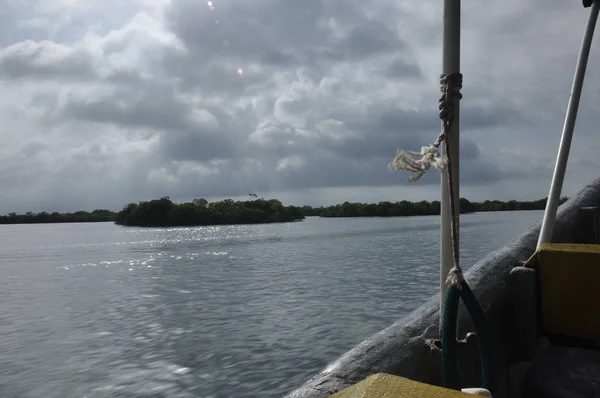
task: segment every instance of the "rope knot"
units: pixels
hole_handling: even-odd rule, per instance
[[[464,281],[464,277],[462,271],[462,270],[459,266],[455,265],[449,271],[447,276],[446,283],[451,285],[455,287],[459,290],[462,290],[462,284]]]
[[[460,91],[462,87],[462,83],[463,77],[461,73],[440,74],[440,85],[441,93],[438,105],[438,114],[440,119],[448,126],[452,120],[450,118],[452,105],[455,98],[462,99],[462,95]]]

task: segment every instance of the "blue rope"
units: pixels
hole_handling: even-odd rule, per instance
[[[462,299],[473,322],[477,337],[480,355],[482,387],[493,393],[494,377],[495,373],[491,339],[489,333],[486,320],[484,314],[468,284],[463,280],[461,283],[461,289],[453,285],[448,286],[446,295],[442,320],[441,334],[442,354],[442,360],[445,386],[450,389],[461,390],[461,383],[458,365],[458,359],[456,341],[456,330],[459,300]]]

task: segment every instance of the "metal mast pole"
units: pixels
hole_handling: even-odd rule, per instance
[[[443,74],[460,73],[460,52],[461,0],[444,0],[443,21],[443,61],[442,70]],[[449,271],[453,266],[453,253],[451,227],[452,217],[450,209],[449,186],[446,171],[442,171],[441,176],[441,227],[440,268],[440,328],[444,305],[444,301],[446,293],[446,280]],[[449,152],[452,158],[451,166],[452,166],[454,202],[456,215],[459,214],[459,117],[459,99],[454,97],[450,113],[451,124],[448,132],[451,136]]]
[[[542,244],[543,244],[551,241],[563,184],[578,110],[588,60],[592,41],[597,20],[600,8],[600,0],[590,1],[588,0],[583,2],[586,7],[591,4],[591,9],[580,50],[578,59],[569,102],[564,123],[560,145],[544,215],[541,229],[537,245],[538,250]]]

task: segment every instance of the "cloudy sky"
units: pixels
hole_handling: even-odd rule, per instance
[[[60,211],[101,208],[119,209],[126,203],[168,195],[173,199],[241,197],[253,192],[292,204],[328,204],[345,201],[432,200],[439,197],[439,175],[433,171],[419,183],[407,183],[408,173],[386,170],[398,147],[417,150],[434,139],[440,130],[437,117],[438,77],[441,70],[442,0],[125,0],[3,0],[0,4],[0,213],[43,210]],[[583,29],[589,11],[573,0],[496,0],[489,2],[463,1],[462,66],[464,81],[462,108],[461,196],[473,199],[536,199],[547,195]],[[600,132],[595,128],[600,122],[600,41],[595,40],[568,169],[565,194],[572,194],[597,176],[600,169]]]

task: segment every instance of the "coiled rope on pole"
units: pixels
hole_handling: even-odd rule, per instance
[[[459,300],[462,299],[473,322],[477,336],[480,354],[482,387],[492,392],[495,372],[491,341],[485,316],[472,291],[464,279],[463,273],[459,263],[458,214],[455,203],[451,153],[449,141],[453,138],[449,133],[452,120],[452,107],[455,99],[461,99],[462,73],[441,74],[440,80],[441,94],[438,107],[439,111],[439,116],[442,122],[442,131],[432,144],[422,147],[420,152],[397,150],[396,156],[388,166],[389,169],[410,171],[417,175],[409,177],[409,181],[417,181],[432,167],[439,171],[446,170],[449,190],[449,200],[451,215],[451,234],[453,266],[449,272],[446,281],[448,285],[445,298],[441,329],[442,359],[445,386],[452,389],[461,390],[461,385],[458,361],[456,334]],[[439,147],[443,140],[445,147],[445,157],[440,156]]]
[[[452,110],[454,98],[461,99],[463,95],[459,92],[462,87],[462,74],[457,73],[451,74],[443,74],[440,78],[440,88],[442,93],[439,100],[438,108],[439,112],[438,115],[442,122],[442,130],[440,134],[445,144],[445,162],[449,191],[449,200],[451,219],[451,236],[453,260],[453,266],[448,275],[446,282],[460,289],[461,284],[464,280],[459,262],[458,231],[458,221],[459,213],[457,215],[454,191],[454,184],[451,153],[450,148],[450,141],[452,137],[449,130],[452,122]]]

